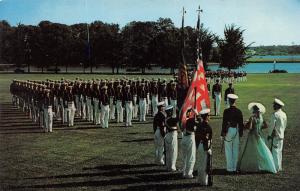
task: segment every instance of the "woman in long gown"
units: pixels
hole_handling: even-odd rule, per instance
[[[241,153],[240,159],[238,165],[240,171],[245,172],[258,172],[263,171],[267,172],[276,173],[277,172],[275,167],[274,160],[272,154],[267,146],[264,141],[262,131],[263,128],[267,128],[266,122],[263,119],[262,114],[265,113],[265,108],[262,104],[258,103],[249,103],[248,108],[253,114],[249,119],[245,126],[249,131],[247,139],[245,143],[244,149]]]

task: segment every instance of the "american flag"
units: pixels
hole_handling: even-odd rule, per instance
[[[186,113],[189,109],[193,108],[198,112],[202,111],[201,110],[206,108],[210,108],[210,102],[205,75],[205,72],[202,60],[198,58],[197,63],[197,69],[194,74],[193,79],[190,86],[186,97],[180,113],[180,121],[181,129],[184,129],[187,118],[186,117]]]

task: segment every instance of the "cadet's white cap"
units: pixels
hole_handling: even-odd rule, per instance
[[[229,94],[226,96],[230,99],[234,99],[234,100],[238,99],[238,96],[234,94]]]
[[[276,98],[274,99],[274,103],[279,104],[277,105],[284,106],[285,105],[282,101]]]
[[[210,109],[208,108],[202,110],[198,113],[201,115],[202,115],[210,113]]]
[[[160,101],[157,105],[157,107],[165,106],[165,102],[163,100],[161,103]]]
[[[173,109],[173,106],[172,105],[168,105],[165,110],[167,110],[165,111]]]
[[[249,109],[252,113],[253,111],[253,107],[256,106],[258,108],[260,113],[265,113],[266,111],[266,110],[263,104],[255,102],[252,102],[248,104],[248,111]]]

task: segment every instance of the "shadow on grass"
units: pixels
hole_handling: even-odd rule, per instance
[[[144,190],[142,191],[149,190],[167,190],[180,189],[187,190],[198,187],[202,187],[205,188],[205,186],[202,186],[197,183],[184,183],[182,184],[149,184],[133,186],[128,186],[127,188],[123,189],[112,189],[112,191],[137,191]]]
[[[147,174],[162,173],[167,171],[163,169],[149,169],[147,170],[132,170],[128,171],[118,170],[114,170],[105,172],[93,173],[86,173],[70,174],[53,176],[41,177],[25,178],[28,179],[53,179],[70,178],[87,177],[91,177],[102,176],[111,177],[125,175],[132,175]]]
[[[23,187],[13,187],[23,189],[28,188],[26,189],[34,188],[62,188],[83,187],[98,187],[122,185],[135,184],[137,183],[144,184],[143,186],[147,186],[149,182],[155,182],[170,181],[174,180],[181,179],[181,178],[180,174],[153,174],[151,175],[141,175],[129,177],[113,179],[106,180],[92,181],[71,182],[54,184],[48,184],[32,185]]]
[[[83,168],[83,170],[122,170],[126,169],[143,168],[158,166],[155,164],[138,164],[134,165],[128,164],[119,164],[117,165],[105,165],[99,166],[88,168]]]
[[[123,142],[127,143],[134,142],[144,142],[153,141],[153,138],[146,138],[145,139],[141,139],[127,140],[120,141]]]

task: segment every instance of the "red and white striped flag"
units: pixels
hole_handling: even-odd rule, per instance
[[[210,108],[210,102],[205,75],[205,72],[202,60],[198,58],[197,63],[197,70],[195,71],[193,79],[190,86],[186,97],[181,110],[180,114],[180,118],[181,128],[184,129],[187,118],[186,117],[186,113],[189,109],[193,108],[199,113],[202,109],[209,108]]]

